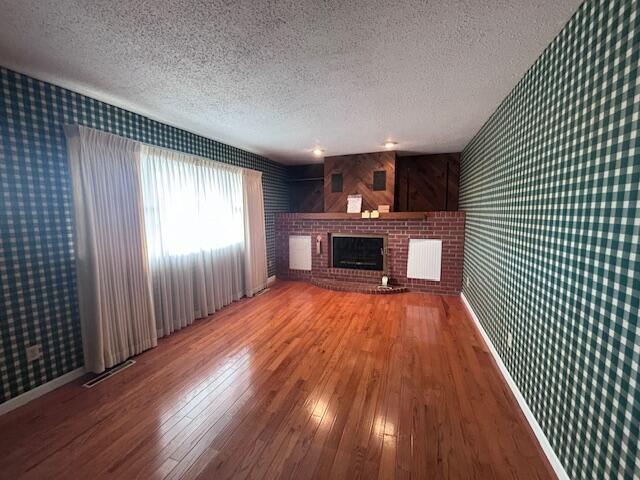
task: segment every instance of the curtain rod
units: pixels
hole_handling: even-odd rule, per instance
[[[78,124],[69,124],[64,126],[64,128],[71,127],[82,128],[94,131],[104,135],[108,135],[128,140],[136,143],[142,146],[164,150],[169,152],[188,156],[208,162],[216,163],[225,168],[236,168],[251,173],[252,171],[261,175],[264,173],[259,170],[234,165],[206,157],[161,146],[147,143],[127,137],[91,127]]]

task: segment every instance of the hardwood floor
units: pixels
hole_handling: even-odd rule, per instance
[[[81,381],[69,384],[0,418],[0,478],[66,479],[289,478],[364,478],[522,479],[553,478],[549,467],[459,298],[413,293],[374,296],[328,291],[305,283],[279,282],[265,294],[237,303],[161,341],[158,347],[137,357],[135,365],[90,390],[80,387]]]

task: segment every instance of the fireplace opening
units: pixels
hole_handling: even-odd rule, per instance
[[[332,256],[332,267],[337,268],[347,268],[351,269],[381,271],[384,270],[384,266],[386,239],[381,236],[371,236],[351,234],[332,234],[331,238]]]

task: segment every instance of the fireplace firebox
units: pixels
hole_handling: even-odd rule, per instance
[[[377,236],[357,234],[331,234],[331,266],[335,268],[342,268],[362,270],[382,271],[386,269],[385,261],[386,257],[386,237],[382,236]]]

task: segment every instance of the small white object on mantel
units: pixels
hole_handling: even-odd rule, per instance
[[[347,200],[347,213],[360,213],[362,208],[362,194],[353,194],[352,195],[348,195]]]

